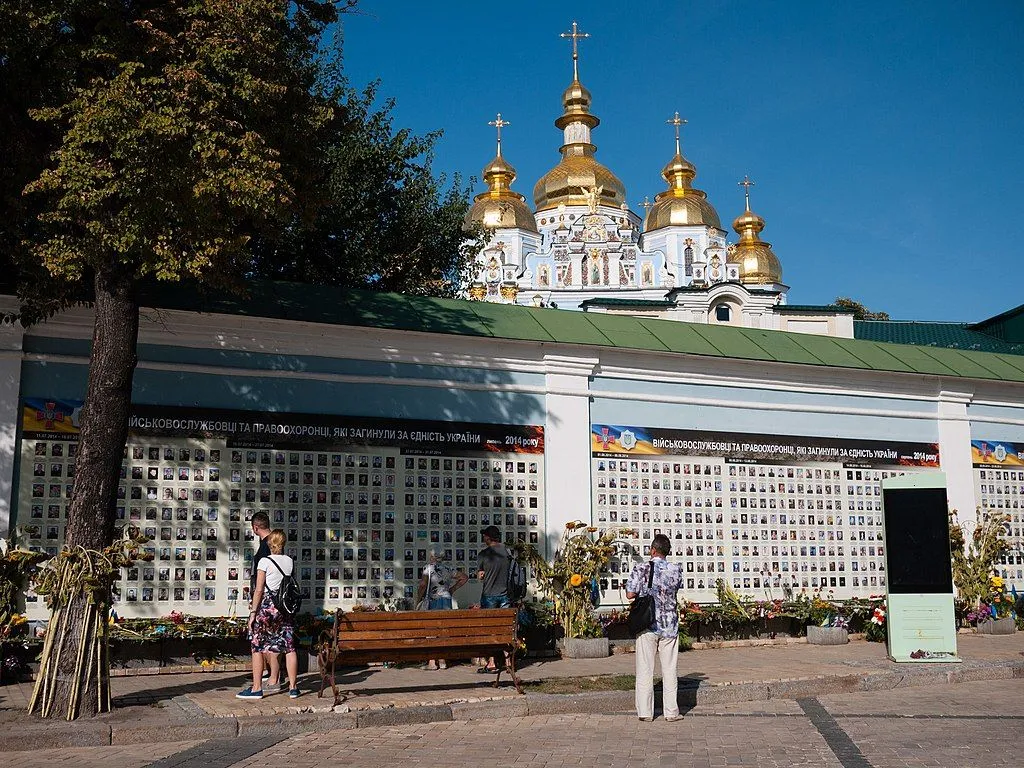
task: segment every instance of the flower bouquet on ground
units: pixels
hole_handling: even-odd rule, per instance
[[[885,642],[887,638],[887,629],[886,624],[887,616],[885,603],[881,603],[874,608],[870,618],[865,624],[864,633],[866,641],[873,642]]]
[[[612,558],[618,552],[621,530],[617,529],[601,532],[596,528],[580,521],[566,523],[552,563],[548,563],[532,545],[519,545],[517,554],[531,566],[541,595],[553,603],[555,621],[561,625],[567,638],[603,637],[603,626],[594,613],[599,594],[598,582],[601,574],[606,571]]]

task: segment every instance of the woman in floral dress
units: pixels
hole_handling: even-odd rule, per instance
[[[274,529],[267,537],[267,543],[271,554],[260,559],[257,567],[256,582],[251,604],[258,607],[249,614],[248,626],[252,656],[252,684],[235,695],[239,699],[259,699],[263,698],[262,679],[265,653],[276,654],[285,653],[290,698],[297,698],[300,694],[297,684],[298,659],[294,641],[293,617],[282,615],[274,604],[271,593],[280,589],[284,576],[292,574],[294,567],[294,561],[283,552],[287,534],[281,529]]]
[[[418,601],[427,600],[426,610],[449,610],[453,608],[452,595],[455,591],[463,586],[468,580],[467,574],[463,571],[454,569],[445,563],[443,554],[435,550],[431,552],[428,565],[424,568],[418,592]],[[447,669],[446,659],[435,660],[431,659],[425,669]]]

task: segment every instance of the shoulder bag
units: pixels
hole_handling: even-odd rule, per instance
[[[651,592],[653,580],[653,559],[649,564],[649,571],[647,583],[647,593],[635,597],[630,606],[628,617],[629,632],[635,637],[649,630],[655,621],[656,617],[654,596]]]

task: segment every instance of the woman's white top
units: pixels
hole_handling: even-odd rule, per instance
[[[257,566],[257,571],[264,571],[266,574],[265,582],[266,588],[272,591],[277,592],[280,588],[283,581],[283,575],[292,575],[294,566],[293,560],[289,556],[282,554],[272,555],[262,557]],[[280,570],[269,564],[268,560],[273,560]]]

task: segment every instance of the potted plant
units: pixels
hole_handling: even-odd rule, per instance
[[[981,634],[1003,635],[1015,633],[1016,629],[1016,623],[1014,613],[1014,600],[1013,596],[1004,592],[1004,580],[997,575],[992,575],[989,580],[990,592],[974,611],[967,614],[968,623],[975,623],[975,632]]]
[[[975,624],[975,631],[984,634],[1010,634],[1016,630],[1012,596],[1005,593],[1003,580],[995,571],[995,565],[1009,549],[1005,536],[1010,517],[1004,514],[987,513],[978,509],[978,518],[969,541],[966,541],[964,526],[958,523],[956,510],[950,514],[950,535],[953,578],[960,597],[969,610],[966,617],[968,624]]]
[[[842,612],[839,605],[832,598],[832,592],[823,597],[820,589],[808,596],[803,592],[797,599],[797,604],[805,611],[806,621],[806,631],[808,643],[818,645],[841,645],[849,642],[848,625],[848,619]]]
[[[598,595],[597,585],[600,574],[606,570],[612,557],[617,551],[618,529],[599,533],[597,528],[580,521],[573,521],[566,524],[552,562],[548,563],[531,544],[518,547],[520,557],[531,566],[541,595],[552,602],[555,621],[563,628],[564,636],[561,648],[563,656],[570,658],[595,658],[609,655],[609,642],[602,625],[595,612]]]

